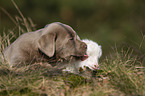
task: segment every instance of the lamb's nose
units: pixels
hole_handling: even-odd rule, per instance
[[[93,69],[99,69],[99,65],[94,65],[95,68]]]

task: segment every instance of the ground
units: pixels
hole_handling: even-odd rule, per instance
[[[101,61],[100,62],[100,70],[99,70],[95,73],[89,70],[79,75],[64,73],[60,70],[51,67],[46,63],[37,63],[31,64],[17,68],[10,68],[3,62],[1,62],[0,69],[0,95],[3,96],[9,95],[14,96],[14,95],[19,96],[48,96],[100,96],[124,96],[128,95],[129,96],[136,95],[141,96],[145,95],[145,67],[143,67],[140,61],[139,62],[136,56],[136,58],[131,56],[131,54],[127,53],[121,53],[117,52],[113,54],[112,54],[107,58]]]

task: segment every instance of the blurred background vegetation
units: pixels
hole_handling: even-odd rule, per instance
[[[117,49],[121,49],[128,50],[126,49],[131,48],[134,50],[134,54],[139,56],[143,61],[145,53],[145,0],[41,0],[14,0],[15,2],[18,6],[23,14],[26,18],[31,18],[35,25],[34,27],[37,29],[44,27],[47,24],[53,22],[61,22],[69,25],[73,27],[73,28],[78,34],[81,38],[82,39],[86,38],[91,39],[102,45],[103,51],[103,56],[107,55],[111,52],[112,48],[117,47]],[[20,15],[16,9],[11,1],[12,0],[0,0],[0,6],[2,10],[0,10],[0,33],[3,34],[3,32],[10,32],[7,30],[12,30],[17,33],[17,28],[18,26],[14,24],[14,23],[6,13],[3,9],[9,13],[14,19],[19,16],[20,18]]]

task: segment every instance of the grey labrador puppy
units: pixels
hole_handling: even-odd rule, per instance
[[[32,32],[24,33],[19,37],[10,45],[3,51],[3,59],[6,59],[10,65],[11,66],[15,65],[16,64],[30,63],[32,61],[39,61],[39,58],[48,60],[48,62],[52,60],[49,58],[55,57],[56,61],[60,59],[65,59],[67,60],[70,56],[77,57],[85,56],[86,52],[86,44],[81,41],[75,31],[69,26],[68,25],[57,22],[47,25],[45,28]]]

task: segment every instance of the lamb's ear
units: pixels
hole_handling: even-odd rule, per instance
[[[102,49],[100,45],[99,48],[99,59],[102,55]]]
[[[55,52],[55,40],[56,34],[54,33],[48,33],[43,35],[39,38],[38,43],[38,48],[44,53],[48,56],[51,57],[53,57]]]

